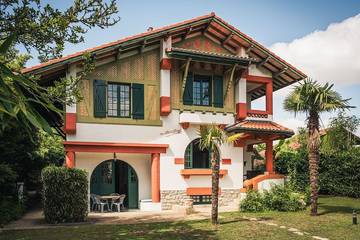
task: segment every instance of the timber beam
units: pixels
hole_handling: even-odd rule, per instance
[[[222,43],[222,46],[225,46],[228,41],[230,41],[231,37],[232,38],[234,34],[235,33],[231,32]]]
[[[268,62],[271,58],[270,54],[268,57],[267,57],[263,60],[257,64],[257,67],[261,67]]]
[[[190,34],[193,30],[192,26],[190,26],[186,31],[183,37],[184,40],[187,39]]]
[[[232,67],[230,77],[228,82],[227,85],[226,90],[224,96],[224,100],[225,100],[228,93],[230,89],[233,82],[234,74],[237,67],[237,64],[236,64]]]
[[[282,74],[286,72],[288,69],[286,66],[285,68],[284,68],[278,72],[273,75],[273,78],[277,78],[278,77]]]
[[[181,99],[183,98],[183,94],[185,89],[187,79],[189,67],[190,66],[191,58],[188,58],[186,62],[184,73],[182,86],[181,91]]]
[[[252,43],[246,50],[246,54],[248,54],[254,47],[254,46]]]

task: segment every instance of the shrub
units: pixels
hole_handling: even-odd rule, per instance
[[[85,171],[78,169],[72,169],[61,167],[50,166],[43,169],[42,173],[43,189],[43,204],[45,219],[48,223],[78,222],[85,220],[88,212],[88,187],[87,174]]]
[[[272,187],[269,191],[265,191],[261,193],[257,191],[252,191],[248,192],[245,199],[241,201],[240,206],[240,211],[247,212],[260,212],[265,210],[280,211],[297,211],[305,209],[308,201],[306,193],[304,194],[292,191],[290,187],[286,186],[277,185]]]
[[[17,200],[17,199],[11,197],[9,198],[4,198],[0,200],[0,226],[1,226],[8,223],[21,217],[24,212],[24,205]]]
[[[266,209],[280,211],[296,211],[300,210],[305,209],[306,205],[306,202],[305,195],[293,191],[287,186],[282,186],[278,185],[273,187],[268,191],[265,191],[263,195],[264,199],[264,204]]]
[[[263,196],[257,191],[252,190],[248,192],[245,199],[243,199],[240,203],[240,211],[247,212],[260,212],[265,210],[263,198]]]

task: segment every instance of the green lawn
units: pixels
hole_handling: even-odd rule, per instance
[[[14,239],[55,239],[84,239],[88,240],[95,239],[186,239],[259,239],[267,240],[274,239],[280,240],[285,239],[312,239],[310,235],[299,236],[277,226],[270,226],[252,221],[244,220],[242,216],[261,218],[266,221],[298,229],[309,234],[332,239],[360,239],[360,225],[351,225],[351,215],[352,209],[356,209],[360,212],[360,200],[336,197],[321,197],[320,202],[319,210],[320,215],[316,217],[310,217],[308,211],[292,213],[269,212],[252,214],[248,213],[226,213],[221,215],[221,224],[216,228],[212,227],[208,220],[145,224],[123,225],[85,225],[74,227],[63,227],[39,230],[31,230],[5,231],[0,234],[0,239],[5,239],[9,240]]]

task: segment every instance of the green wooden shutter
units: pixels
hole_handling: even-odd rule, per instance
[[[185,167],[186,169],[193,168],[193,143],[192,143],[186,148],[185,155]]]
[[[134,83],[132,85],[132,113],[133,119],[144,119],[144,84],[140,84]]]
[[[223,97],[224,99],[223,92],[223,77],[218,75],[214,75],[213,78],[213,106],[216,107],[222,108],[223,106]]]
[[[106,117],[106,82],[103,80],[94,80],[93,85],[93,93],[94,103],[93,101],[94,107],[94,117]]]
[[[192,105],[193,103],[193,74],[192,72],[188,72],[188,74],[185,87],[183,94],[183,104],[186,105]]]

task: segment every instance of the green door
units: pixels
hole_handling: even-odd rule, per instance
[[[128,197],[129,209],[139,208],[138,207],[138,179],[136,173],[132,167],[130,166],[128,166]]]
[[[91,187],[90,192],[99,195],[107,195],[115,192],[115,162],[111,160],[112,161],[106,161],[97,166],[94,171],[91,178]]]

